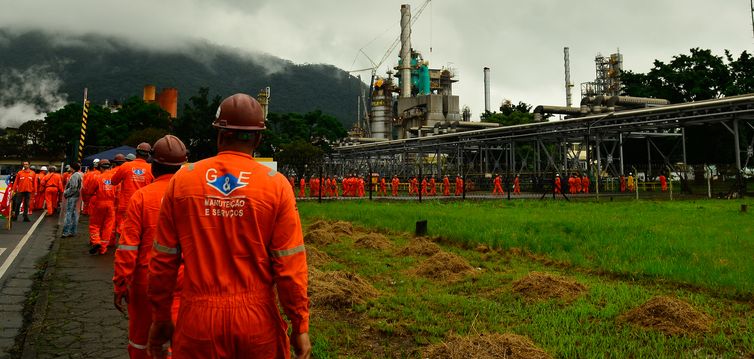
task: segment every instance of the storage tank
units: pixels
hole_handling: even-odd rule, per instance
[[[372,99],[371,118],[370,131],[371,129],[371,137],[377,139],[391,139],[391,135],[392,131],[391,124],[392,113],[391,108],[391,98],[385,96],[381,94],[377,95],[374,95]]]
[[[178,98],[178,90],[175,88],[166,88],[162,90],[159,96],[158,102],[160,107],[164,110],[169,113],[171,119],[177,118]]]
[[[145,85],[143,89],[143,101],[148,103],[153,102],[156,100],[156,86],[154,85]]]

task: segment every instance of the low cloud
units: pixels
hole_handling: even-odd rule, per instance
[[[46,113],[61,108],[67,104],[67,98],[60,90],[62,82],[55,72],[52,66],[35,65],[26,69],[5,69],[0,72],[0,128],[9,127],[19,127],[22,123],[32,120],[42,119]]]

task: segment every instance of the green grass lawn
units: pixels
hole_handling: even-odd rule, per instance
[[[341,237],[339,243],[314,246],[334,259],[317,270],[355,272],[381,292],[378,297],[350,308],[332,309],[312,307],[311,331],[316,358],[374,358],[393,357],[420,358],[427,345],[448,340],[451,336],[483,333],[512,333],[526,336],[555,358],[661,358],[694,357],[736,358],[754,356],[754,306],[751,295],[754,260],[750,214],[738,213],[738,202],[665,202],[577,203],[526,201],[429,204],[369,202],[299,203],[299,209],[305,225],[318,218],[342,219],[367,228],[379,228],[390,233],[390,249],[356,249],[353,237]],[[674,336],[619,323],[618,316],[659,295],[679,298],[715,319],[709,332]],[[427,257],[398,255],[397,250],[410,242],[415,220],[428,218],[430,235],[442,237],[441,249],[459,255],[475,268],[474,273],[456,281],[422,277],[413,272]],[[534,302],[526,300],[512,290],[512,282],[534,271],[566,276],[587,286],[587,292],[572,302],[553,300]],[[480,243],[500,248],[501,252],[481,253],[473,249]],[[509,248],[526,249],[518,256]]]
[[[482,244],[501,249],[517,248],[584,270],[615,274],[625,278],[653,280],[711,290],[723,295],[749,298],[754,292],[754,237],[753,214],[739,212],[740,202],[732,201],[656,202],[581,202],[514,200],[515,201],[397,203],[358,201],[342,201],[323,203],[299,203],[302,218],[326,218],[347,220],[359,225],[397,232],[413,232],[416,220],[428,219],[429,234],[469,248]]]

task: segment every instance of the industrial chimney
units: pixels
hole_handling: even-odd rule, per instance
[[[488,67],[484,67],[484,85],[485,107],[485,112],[487,113],[491,112],[490,101],[490,68]]]
[[[401,63],[400,71],[401,91],[400,97],[404,98],[411,97],[411,23],[410,25],[411,19],[410,5],[404,3],[401,7],[401,49],[400,53]]]
[[[564,56],[565,78],[566,102],[566,107],[572,107],[572,96],[571,89],[573,86],[570,79],[570,64],[569,47],[564,47]]]

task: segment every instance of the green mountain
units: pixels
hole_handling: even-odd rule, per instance
[[[201,42],[188,43],[175,50],[155,51],[134,45],[123,39],[93,35],[75,36],[59,36],[37,31],[20,33],[0,28],[0,85],[0,105],[7,106],[20,102],[39,104],[56,102],[39,98],[24,98],[24,91],[31,93],[36,97],[45,97],[45,87],[50,87],[67,96],[68,101],[80,102],[86,86],[89,90],[89,98],[97,103],[112,100],[122,101],[131,96],[141,96],[144,84],[154,84],[157,88],[174,87],[179,90],[179,115],[185,101],[201,87],[209,87],[211,95],[227,96],[241,91],[255,95],[262,88],[271,86],[270,112],[284,113],[293,112],[302,113],[318,110],[334,116],[348,128],[356,117],[355,98],[360,93],[362,84],[346,72],[331,65],[317,64],[298,64],[266,54],[250,54],[234,49]],[[45,77],[44,86],[34,85],[34,81],[25,79],[30,76]]]

